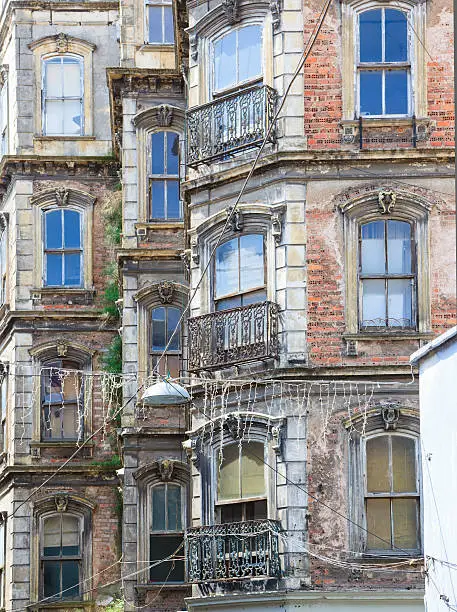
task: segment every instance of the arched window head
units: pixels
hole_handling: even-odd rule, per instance
[[[402,11],[393,8],[385,7],[365,11],[360,13],[358,19],[359,41],[359,58],[358,65],[359,87],[359,116],[404,116],[411,113],[410,94],[411,85],[410,80],[411,64],[409,47],[408,20],[407,14]]]
[[[152,309],[150,321],[150,373],[158,365],[159,372],[165,377],[169,374],[173,377],[178,377],[181,369],[181,330],[176,331],[174,335],[173,334],[177,327],[181,316],[181,309],[171,306],[161,306]]]
[[[184,491],[181,485],[170,482],[153,485],[151,489],[150,560],[151,566],[149,580],[155,583],[184,582],[184,561],[171,559],[167,562],[162,562],[162,559],[171,555],[182,557],[183,534],[185,521],[183,512],[184,508]]]
[[[360,264],[359,269],[361,301],[361,329],[391,328],[410,329],[416,327],[415,305],[416,285],[415,263],[413,248],[413,233],[411,223],[390,219],[374,221],[360,225]]]
[[[264,446],[259,442],[243,442],[245,443],[225,446],[223,450],[223,458],[218,467],[218,489],[216,513],[221,523],[234,522],[249,520],[262,519],[267,517],[267,509],[264,456]]]
[[[260,234],[246,234],[232,239],[219,246],[216,251],[214,274],[214,300],[217,311],[264,301],[266,297],[265,276],[264,237]]]
[[[366,439],[366,478],[365,501],[367,536],[367,550],[376,551],[412,552],[420,550],[420,490],[419,483],[417,438],[398,434],[384,434]]]
[[[249,25],[232,30],[213,42],[213,92],[217,93],[230,88],[261,79],[263,71],[262,66],[262,27],[258,25]]]
[[[45,210],[44,217],[44,285],[51,287],[81,287],[83,283],[82,213],[76,210],[68,208]]]
[[[181,204],[179,196],[179,134],[169,131],[162,131],[151,134],[151,152],[149,176],[150,210],[150,220],[178,220],[182,218]]]
[[[84,134],[84,114],[83,110],[84,82],[83,57],[68,54],[45,58],[43,62],[42,79],[42,114],[43,135],[67,135],[72,136]]]
[[[42,597],[59,600],[64,599],[76,600],[81,596],[80,581],[82,561],[81,528],[81,518],[70,514],[59,512],[43,519],[40,541],[40,550],[42,585],[41,584]]]
[[[42,440],[57,441],[74,441],[81,440],[84,435],[84,390],[82,378],[78,363],[63,359],[48,361],[43,364],[41,376],[41,402]]]

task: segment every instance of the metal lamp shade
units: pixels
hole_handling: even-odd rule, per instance
[[[176,405],[185,403],[190,400],[190,396],[185,388],[175,382],[160,381],[146,388],[141,399],[144,404],[149,406],[170,405]]]

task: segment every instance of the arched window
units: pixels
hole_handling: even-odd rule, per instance
[[[262,27],[258,25],[248,25],[243,27],[232,30],[215,41],[213,45],[213,93],[218,93],[230,88],[257,80],[262,79]]]
[[[64,208],[45,211],[44,216],[44,285],[52,287],[80,287],[83,283],[82,213],[73,209]]]
[[[151,565],[149,578],[151,582],[162,583],[184,582],[184,560],[173,560],[162,562],[164,558],[174,554],[179,557],[183,557],[184,517],[184,490],[181,485],[170,482],[151,486],[150,546],[150,561]]]
[[[264,301],[266,297],[265,276],[264,237],[260,234],[247,234],[232,239],[220,245],[216,251],[214,274],[214,300],[217,311]]]
[[[267,509],[264,456],[264,446],[259,442],[246,442],[242,444],[232,444],[224,447],[222,461],[218,467],[218,489],[216,514],[221,523],[235,522],[267,518]]]
[[[410,80],[411,64],[409,48],[408,25],[407,15],[402,11],[386,7],[361,12],[358,19],[359,39],[359,57],[358,66],[359,88],[359,115],[364,116],[402,116],[410,114],[411,110],[410,97]]]
[[[83,58],[75,55],[60,55],[43,59],[42,82],[42,109],[43,135],[84,135],[84,115],[83,111],[84,83]]]
[[[406,551],[420,551],[420,495],[417,438],[398,434],[383,434],[367,438],[365,448],[366,459],[365,480],[365,505],[367,536],[367,551],[393,551],[399,553]]]
[[[82,565],[81,518],[70,514],[59,512],[43,519],[40,541],[41,576],[41,597],[59,600],[64,599],[76,600],[81,597],[81,571]]]
[[[58,359],[43,363],[41,378],[41,440],[62,441],[74,441],[81,440],[84,436],[84,393],[83,382],[79,370],[80,364],[67,360]]]
[[[181,311],[179,308],[170,306],[155,307],[151,312],[150,327],[151,331],[150,336],[150,373],[154,369],[167,346],[168,342],[171,341],[159,364],[159,372],[165,376],[169,374],[173,377],[179,376],[181,367],[181,334],[179,329],[172,337],[181,316]]]
[[[151,134],[151,153],[149,175],[150,213],[150,219],[164,220],[162,219],[175,220],[182,218],[181,204],[179,196],[179,134],[169,131],[162,131]]]
[[[408,222],[390,219],[370,222],[360,225],[360,262],[359,271],[361,298],[361,328],[416,328],[415,306],[415,296],[416,278],[412,226]]]

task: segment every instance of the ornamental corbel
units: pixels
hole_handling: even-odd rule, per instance
[[[200,467],[200,458],[197,452],[197,443],[196,439],[190,439],[183,441],[182,446],[186,453],[188,458],[198,470]]]
[[[227,216],[229,219],[229,224],[233,232],[242,232],[244,225],[244,220],[243,213],[237,208],[233,213],[233,207],[231,206],[227,208]]]
[[[384,424],[385,430],[395,430],[397,426],[399,420],[400,414],[400,410],[392,405],[388,405],[381,409],[381,416],[383,420]]]
[[[167,482],[171,480],[173,475],[174,465],[173,461],[168,459],[164,459],[158,463],[158,468],[162,482]]]
[[[7,228],[8,220],[8,213],[0,212],[0,233],[4,232]]]
[[[8,78],[9,66],[10,65],[4,64],[0,66],[0,87],[3,87],[7,81]]]
[[[63,186],[61,186],[55,190],[55,197],[57,206],[62,207],[60,206],[65,206],[68,204],[69,194],[68,190]]]
[[[197,61],[198,57],[198,45],[199,41],[198,34],[195,33],[190,35],[189,40],[190,51],[190,55],[193,61]]]
[[[54,500],[57,512],[58,512],[62,513],[67,511],[68,503],[68,497],[65,495],[56,495],[55,497],[54,495]]]
[[[158,293],[160,299],[163,304],[168,304],[172,302],[174,294],[175,288],[174,284],[172,282],[164,280],[165,281],[160,282],[157,288]]]
[[[161,127],[169,127],[173,120],[173,108],[166,104],[162,104],[157,108],[156,113],[156,118],[157,124]]]
[[[67,53],[68,51],[69,42],[68,35],[64,33],[59,33],[55,38],[55,51],[58,53]]]
[[[272,17],[272,21],[273,29],[276,30],[279,28],[280,24],[280,11],[281,9],[280,4],[280,0],[270,0],[270,10]]]
[[[66,341],[64,340],[59,340],[58,342],[57,340],[56,351],[58,356],[61,357],[66,357],[68,352],[68,345]]]
[[[239,21],[238,12],[238,0],[222,0],[221,6],[225,14],[227,20],[230,25],[232,25],[238,21]]]
[[[282,229],[282,212],[276,212],[271,215],[271,227],[272,235],[274,239],[277,246],[281,243]]]
[[[282,428],[279,426],[273,426],[271,429],[272,448],[277,456],[282,456]]]
[[[192,260],[194,264],[199,265],[200,261],[200,257],[198,239],[194,239],[191,243],[191,254]]]
[[[396,202],[397,197],[395,191],[381,191],[378,195],[378,199],[379,209],[382,214],[390,214],[393,212]]]

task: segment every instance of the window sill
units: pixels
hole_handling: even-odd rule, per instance
[[[34,141],[43,142],[66,141],[96,141],[96,136],[80,135],[58,135],[54,136],[36,135],[34,137]]]
[[[95,290],[92,288],[88,289],[84,288],[54,287],[33,288],[30,293],[33,305],[51,305],[55,304],[59,305],[63,304],[74,305],[89,305],[93,303],[95,294]]]
[[[34,441],[30,442],[31,455],[33,459],[38,459],[42,458],[46,459],[53,458],[64,458],[73,452],[82,445],[84,441],[79,442],[67,440],[57,441],[50,440],[48,441]],[[94,443],[88,442],[81,449],[81,458],[91,458],[93,454]]]
[[[391,126],[393,125],[402,126],[411,126],[413,122],[413,116],[397,117],[387,117],[389,116],[381,117],[362,116],[362,123],[365,128],[370,126],[377,127]],[[343,127],[357,127],[359,124],[359,119],[353,119],[351,120],[341,120],[339,124]],[[416,118],[416,124],[427,125],[431,122],[429,118]]]
[[[90,600],[80,601],[68,601],[62,600],[60,601],[50,602],[48,601],[43,605],[39,603],[27,605],[27,609],[36,611],[43,610],[43,611],[53,609],[62,610],[84,608],[91,608],[95,605],[95,601]]]
[[[138,236],[138,230],[146,230],[161,229],[159,230],[167,229],[184,228],[184,221],[182,220],[171,221],[167,220],[159,221],[161,220],[153,220],[155,221],[141,222],[135,224],[135,229]]]
[[[136,51],[154,52],[161,51],[161,50],[166,51],[173,51],[175,47],[175,43],[153,43],[145,42],[144,44],[136,47]]]
[[[168,582],[166,583],[150,583],[138,584],[134,587],[138,591],[142,591],[169,590],[187,590],[191,587],[188,583],[184,582],[178,582],[172,583]]]
[[[343,333],[343,339],[347,341],[367,341],[384,339],[389,340],[430,340],[436,335],[431,332],[420,332],[413,330],[404,330],[400,331],[363,331],[352,333]]]

